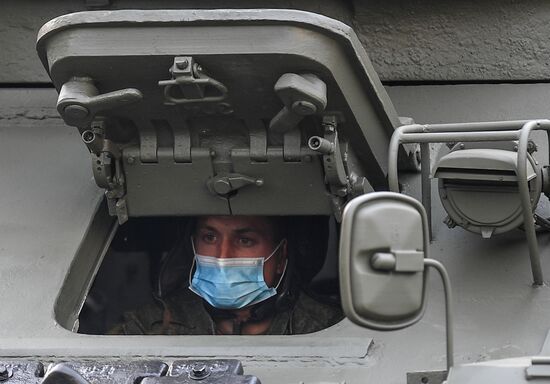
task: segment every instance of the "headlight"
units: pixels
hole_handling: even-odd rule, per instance
[[[494,234],[504,233],[519,226],[524,222],[516,172],[517,162],[517,153],[513,149],[515,142],[505,143],[511,150],[504,149],[476,148],[477,145],[461,143],[454,146],[450,153],[441,158],[434,169],[434,178],[439,178],[439,192],[442,204],[448,215],[446,222],[450,228],[458,225],[471,232],[478,233],[485,238],[489,238]],[[540,168],[532,156],[528,154],[527,173],[532,209],[536,208],[542,189],[542,177]]]

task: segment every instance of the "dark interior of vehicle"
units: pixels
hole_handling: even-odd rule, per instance
[[[105,334],[122,320],[122,315],[126,312],[154,303],[155,299],[165,297],[178,288],[188,285],[189,274],[192,263],[192,251],[190,241],[195,219],[191,217],[133,218],[119,228],[107,252],[84,304],[79,317],[79,333],[90,334]],[[286,234],[289,245],[289,255],[294,258],[302,289],[319,300],[339,306],[338,261],[338,226],[334,219],[324,216],[296,216],[285,218]]]

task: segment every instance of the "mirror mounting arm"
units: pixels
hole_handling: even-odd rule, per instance
[[[447,372],[454,365],[453,348],[454,350],[452,305],[452,294],[450,280],[448,273],[442,263],[434,259],[424,258],[424,253],[417,251],[409,251],[405,252],[401,251],[393,251],[391,252],[378,252],[373,255],[371,259],[371,264],[374,269],[382,271],[407,272],[411,272],[422,271],[425,267],[431,267],[437,270],[441,277],[443,284],[445,296],[446,333]],[[407,262],[400,265],[400,260],[407,261]],[[410,259],[416,259],[412,263]]]
[[[445,296],[446,333],[446,342],[447,364],[447,372],[449,373],[450,369],[454,364],[454,358],[453,351],[454,347],[453,328],[452,304],[452,295],[450,279],[446,269],[445,268],[442,263],[434,259],[426,258],[423,265],[431,267],[437,270],[441,277],[443,284]]]
[[[450,280],[448,273],[442,263],[434,259],[424,258],[424,253],[416,251],[398,252],[393,251],[391,252],[378,252],[373,255],[370,262],[373,269],[381,271],[404,272],[412,272],[421,271],[426,267],[431,267],[437,270],[441,277],[443,284],[445,296],[446,332],[447,373],[454,364],[453,349],[454,349],[452,308],[451,304],[452,300],[452,294]],[[413,255],[417,260],[411,263],[410,261],[405,263],[406,267],[400,266],[400,260],[410,260]]]

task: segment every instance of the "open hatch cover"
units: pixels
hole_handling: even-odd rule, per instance
[[[355,195],[386,187],[387,149],[391,135],[400,121],[364,50],[351,28],[327,17],[300,11],[276,10],[122,10],[83,12],[59,17],[45,24],[39,32],[37,47],[41,59],[59,93],[58,110],[67,124],[78,128],[91,154],[95,180],[105,190],[111,213],[124,222],[130,216],[225,214],[308,215],[340,214],[344,204]]]

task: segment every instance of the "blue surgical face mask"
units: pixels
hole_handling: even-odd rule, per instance
[[[274,296],[286,270],[286,260],[283,273],[276,287],[268,287],[264,280],[264,265],[280,248],[284,240],[282,240],[270,255],[264,259],[263,257],[251,258],[219,258],[197,254],[193,247],[195,257],[194,262],[196,269],[192,279],[190,273],[190,289],[201,297],[214,307],[222,309],[238,309],[258,303]]]

